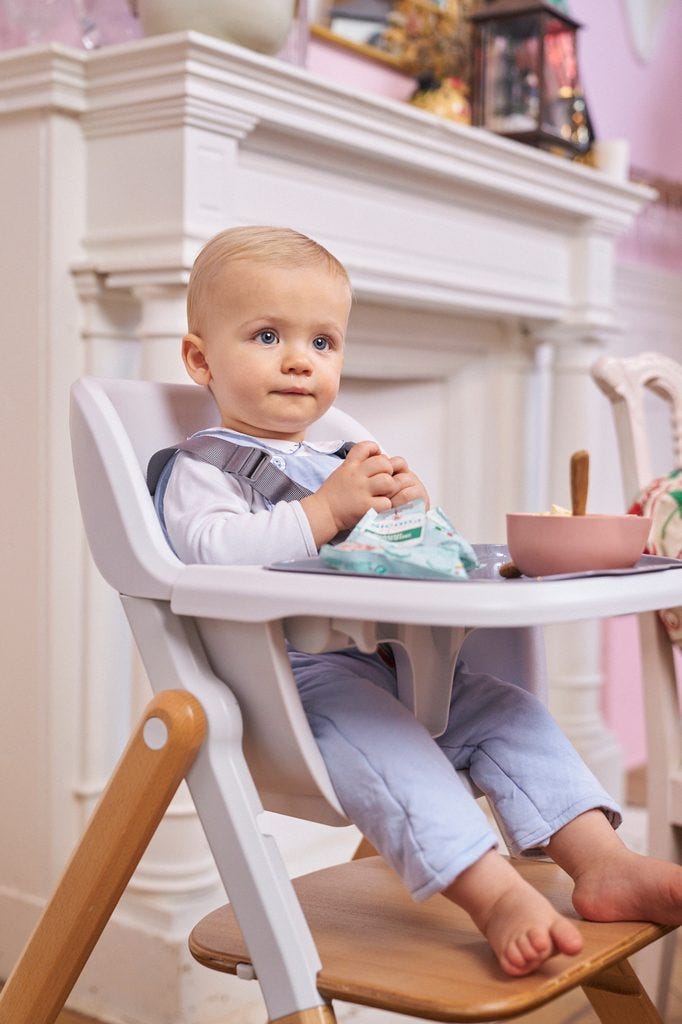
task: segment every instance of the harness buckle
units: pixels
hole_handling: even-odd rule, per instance
[[[254,449],[248,453],[241,466],[238,472],[249,480],[256,481],[260,478],[271,462],[271,456],[264,450]]]

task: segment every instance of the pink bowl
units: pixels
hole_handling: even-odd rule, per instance
[[[632,515],[608,515],[596,514],[581,516],[546,515],[531,513],[508,513],[507,518],[507,542],[511,558],[521,573],[527,576],[542,576],[631,567],[636,564],[644,549],[651,525],[651,518]]]

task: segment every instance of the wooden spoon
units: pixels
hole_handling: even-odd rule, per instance
[[[589,480],[589,453],[585,450],[578,450],[571,455],[570,466],[571,511],[573,516],[584,516],[586,512],[587,497]],[[499,574],[505,578],[518,578],[521,574],[514,562],[508,562],[499,567]]]
[[[573,453],[570,460],[570,475],[571,509],[573,516],[585,516],[586,510],[589,476],[589,453],[585,450],[580,450]]]

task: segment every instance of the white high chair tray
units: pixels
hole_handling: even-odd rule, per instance
[[[323,618],[390,622],[432,626],[503,627],[538,625],[642,612],[682,604],[682,574],[674,571],[645,571],[556,579],[548,587],[547,579],[515,581],[501,580],[494,587],[489,579],[469,579],[464,586],[443,587],[441,580],[393,579],[321,572],[309,573],[275,571],[255,566],[186,565],[181,567],[171,589],[171,607],[175,613],[241,622],[263,622],[300,617]],[[665,570],[679,567],[674,563]]]

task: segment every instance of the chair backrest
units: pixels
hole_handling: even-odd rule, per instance
[[[85,377],[73,384],[71,402],[71,440],[79,500],[91,552],[102,575],[119,593],[141,597],[167,599],[181,564],[167,545],[144,482],[148,460],[155,451],[174,444],[198,430],[220,424],[218,411],[209,390],[192,384],[167,384],[143,381]],[[354,419],[339,410],[333,408],[317,423],[314,438],[358,440],[370,436]]]
[[[166,542],[145,482],[147,462],[155,451],[174,444],[199,429],[219,424],[218,412],[209,391],[193,384],[182,385],[84,377],[72,386],[71,417],[72,450],[78,494],[89,544],[100,573],[121,596],[154,690],[168,685],[168,671],[156,671],[163,643],[170,650],[177,642],[178,626],[170,609],[171,592],[183,567]],[[215,677],[228,685],[240,705],[244,722],[244,750],[265,808],[332,824],[346,823],[305,716],[288,665],[281,628],[274,624],[230,624],[227,606],[225,620],[201,619],[182,623],[183,642],[190,643],[188,630],[193,629]],[[544,697],[544,653],[539,629],[507,630],[494,629],[471,635],[466,641],[464,653],[475,668],[503,675]],[[314,440],[359,440],[371,436],[355,419],[333,408],[315,425]],[[398,643],[409,633],[411,646],[425,644],[429,628],[396,627]],[[152,627],[144,626],[150,605],[156,606]]]
[[[648,352],[629,358],[602,357],[592,367],[593,378],[612,403],[620,456],[625,500],[629,504],[640,490],[649,484],[654,476],[651,443],[647,429],[645,403],[647,392],[654,393],[670,405],[674,465],[665,468],[669,470],[682,467],[682,365],[669,357],[653,352]]]
[[[299,701],[280,635],[273,624],[242,624],[237,636],[226,621],[198,620],[182,623],[180,631],[170,609],[171,590],[183,566],[168,546],[146,487],[147,461],[156,450],[173,445],[199,429],[219,424],[219,415],[209,390],[196,386],[85,377],[73,384],[71,398],[71,429],[73,460],[80,505],[90,548],[100,573],[121,596],[154,691],[168,685],[168,672],[155,670],[162,649],[174,650],[179,633],[191,647],[189,632],[193,629],[216,678],[228,684],[239,703],[244,721],[244,750],[265,808],[332,824],[346,823]],[[370,436],[353,418],[333,408],[316,425],[315,440],[359,440]],[[156,613],[144,612],[144,605],[156,605]],[[151,613],[154,625],[149,629],[143,624]],[[191,679],[178,684],[192,689]]]

